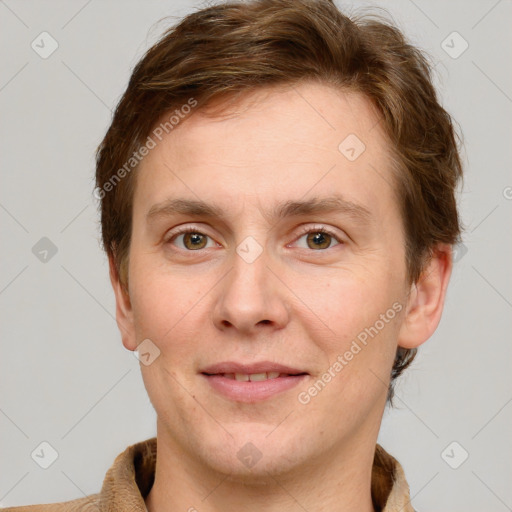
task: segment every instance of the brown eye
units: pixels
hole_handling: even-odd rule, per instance
[[[308,247],[312,249],[327,249],[330,245],[332,240],[332,236],[327,233],[320,231],[316,232],[312,232],[307,235],[307,239]]]
[[[324,227],[320,227],[310,226],[303,230],[300,237],[294,243],[302,249],[307,249],[317,251],[324,251],[337,245],[341,245],[344,243],[342,238],[338,235]]]
[[[207,240],[207,236],[200,233],[191,232],[183,234],[183,240],[184,246],[188,249],[195,250],[204,248],[206,244]]]
[[[177,246],[180,250],[189,252],[216,246],[215,242],[207,235],[195,229],[189,227],[189,228],[182,229],[175,233],[166,240],[166,244]]]

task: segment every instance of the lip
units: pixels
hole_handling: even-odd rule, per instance
[[[299,369],[267,361],[247,364],[232,362],[224,362],[209,366],[203,369],[200,374],[216,392],[233,401],[249,403],[259,402],[291,389],[308,377],[308,373]],[[265,373],[276,372],[289,375],[281,375],[275,378],[262,381],[238,381],[224,376],[223,374],[241,373],[246,374]]]
[[[247,364],[232,362],[223,362],[212,365],[200,370],[200,373],[207,374],[241,373],[248,374],[274,372],[284,373],[294,375],[308,373],[304,370],[295,368],[268,361],[263,361],[255,363]]]

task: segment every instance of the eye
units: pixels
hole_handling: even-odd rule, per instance
[[[192,226],[180,228],[171,234],[165,241],[166,244],[177,245],[178,248],[185,251],[193,251],[217,246],[215,241],[198,229]],[[323,226],[310,226],[303,229],[295,243],[298,243],[301,239],[305,238],[305,245],[300,248],[311,249],[317,251],[331,248],[334,245],[340,245],[344,243],[340,236]],[[208,239],[212,241],[208,247]],[[175,242],[180,241],[181,245]]]
[[[305,237],[305,242],[306,246],[303,245],[301,248],[320,250],[328,249],[332,247],[332,241],[339,243],[334,245],[344,244],[338,235],[330,230],[322,226],[318,227],[313,227],[309,226],[302,230],[301,236],[298,238],[296,243]]]
[[[183,250],[192,251],[207,248],[207,242],[210,237],[193,227],[184,227],[171,234],[169,238],[165,240],[165,243],[172,244],[176,240],[181,240],[182,245],[177,247]],[[213,246],[216,246],[212,239]]]

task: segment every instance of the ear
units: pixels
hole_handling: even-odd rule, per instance
[[[132,308],[128,292],[125,290],[120,281],[119,275],[115,264],[113,256],[109,256],[109,270],[111,283],[114,291],[116,302],[116,321],[122,337],[122,342],[126,349],[133,351],[137,348],[135,333]]]
[[[440,321],[447,289],[452,269],[452,246],[445,244],[439,244],[435,248],[431,257],[416,283],[412,284],[408,298],[404,320],[399,331],[398,346],[409,349],[415,348],[429,339],[436,329]]]

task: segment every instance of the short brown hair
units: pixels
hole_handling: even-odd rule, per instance
[[[427,258],[437,243],[455,244],[459,239],[460,230],[455,191],[462,169],[451,117],[439,103],[432,81],[431,68],[424,53],[407,42],[400,30],[380,17],[373,16],[349,17],[341,13],[331,0],[252,0],[245,2],[228,2],[206,8],[185,17],[179,24],[169,29],[135,66],[127,88],[116,109],[111,125],[97,150],[96,187],[100,192],[103,245],[109,257],[113,258],[122,285],[128,291],[127,270],[131,233],[132,209],[135,175],[126,164],[146,141],[156,124],[173,109],[188,103],[193,97],[201,109],[213,100],[236,96],[264,87],[292,84],[312,80],[335,86],[342,90],[362,93],[377,107],[394,156],[397,194],[404,224],[408,276],[411,283],[418,280]],[[392,370],[389,400],[393,393],[393,381],[413,360],[417,349],[407,350],[399,347]]]

